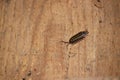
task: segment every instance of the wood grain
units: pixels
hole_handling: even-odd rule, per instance
[[[0,0],[0,80],[91,80],[120,80],[120,35],[119,37],[120,31],[120,0]],[[89,31],[88,36],[83,40],[75,44],[68,45],[60,41],[69,41],[69,38],[75,34],[86,29]]]

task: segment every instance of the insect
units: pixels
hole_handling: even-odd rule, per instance
[[[86,30],[87,31],[82,31],[76,34],[69,39],[69,43],[72,44],[77,42],[81,40],[86,37],[86,36],[89,32]]]
[[[69,39],[69,42],[61,41],[65,43],[73,44],[81,40],[83,40],[83,38],[85,38],[89,32],[86,30],[87,31],[82,31],[76,34]]]

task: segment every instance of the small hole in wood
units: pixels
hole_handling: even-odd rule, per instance
[[[102,2],[99,0],[97,0],[97,2]]]
[[[102,23],[102,20],[99,20],[99,23]]]
[[[22,80],[27,80],[24,78],[22,78]]]

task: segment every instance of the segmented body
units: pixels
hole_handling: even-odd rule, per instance
[[[76,42],[81,40],[86,37],[86,36],[89,32],[86,30],[87,31],[82,31],[76,34],[69,39],[69,43],[71,44],[76,43]]]

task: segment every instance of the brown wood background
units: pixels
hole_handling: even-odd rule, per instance
[[[95,80],[97,79],[102,80],[120,80],[120,0],[0,0],[0,80],[85,80],[90,80],[88,79]],[[75,44],[67,46],[60,41],[68,41],[70,37],[77,33],[86,30],[86,28],[89,32],[88,36],[83,40]]]

